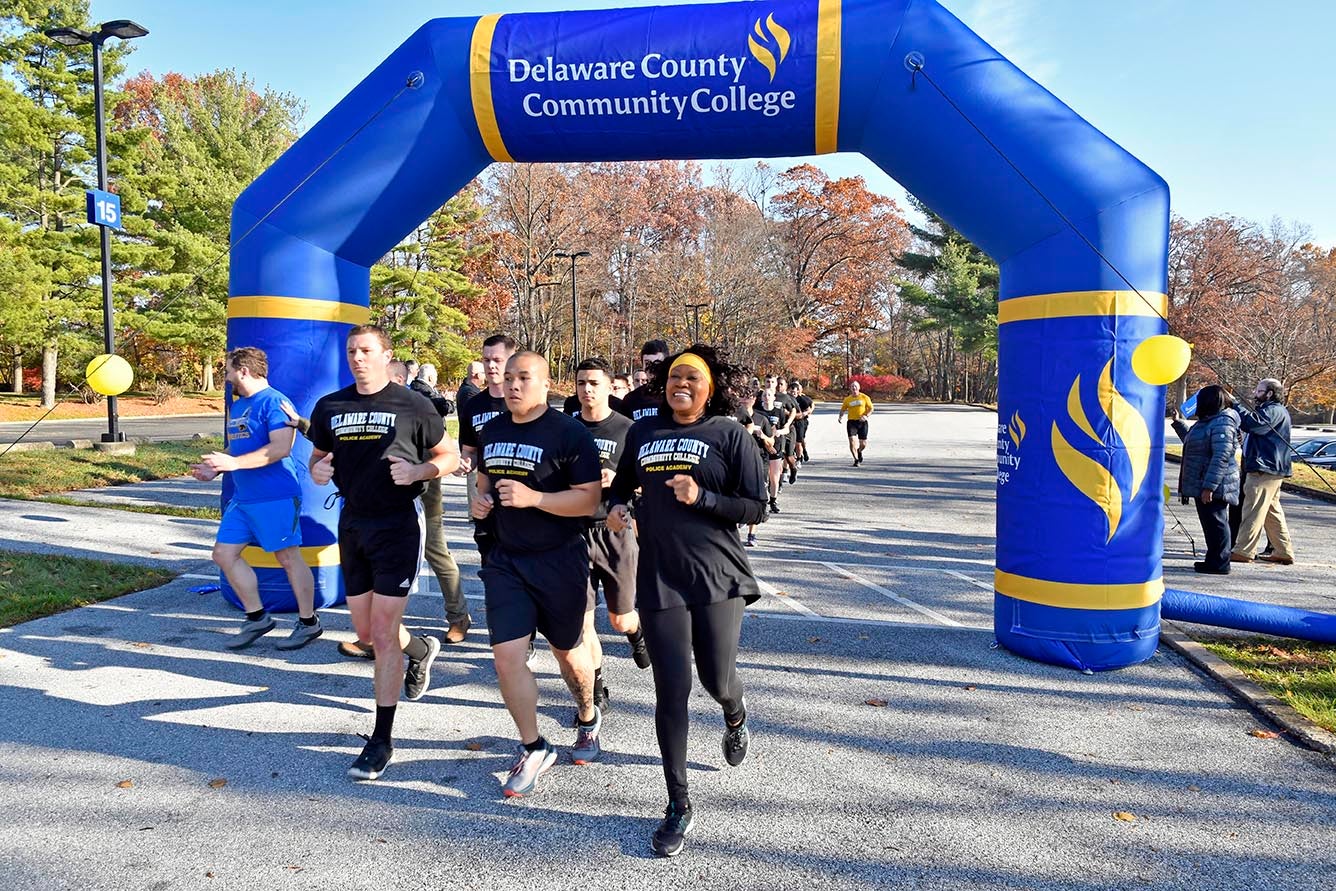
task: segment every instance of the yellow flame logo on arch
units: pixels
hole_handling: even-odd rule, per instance
[[[1111,541],[1120,526],[1124,504],[1124,492],[1111,470],[1068,442],[1055,421],[1052,426],[1051,441],[1056,463],[1070,482],[1106,515],[1109,530],[1107,541]],[[1112,378],[1112,359],[1100,373],[1097,389],[1099,405],[1121,442],[1126,455],[1129,489],[1128,502],[1135,499],[1147,474],[1151,449],[1151,440],[1148,426],[1141,414],[1115,387]],[[1081,398],[1081,377],[1078,373],[1068,393],[1067,412],[1072,421],[1097,448],[1104,449],[1113,445],[1103,441],[1096,433],[1085,411]]]
[[[1018,411],[1014,411],[1008,424],[1008,432],[1011,439],[1018,449],[1026,436],[1027,426],[1021,418]]]
[[[764,21],[764,31],[761,19],[757,19],[751,32],[748,36],[748,43],[751,54],[769,73],[771,83],[774,79],[779,66],[788,55],[792,43],[790,33],[775,21],[772,13]]]

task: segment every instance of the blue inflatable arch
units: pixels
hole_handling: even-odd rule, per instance
[[[318,396],[350,382],[342,350],[347,327],[368,319],[369,267],[490,163],[530,162],[773,157],[848,151],[863,153],[995,258],[1001,266],[995,625],[999,641],[1023,656],[1082,669],[1111,669],[1147,659],[1157,644],[1161,594],[1163,389],[1139,382],[1129,367],[1133,347],[1164,330],[1169,195],[1164,182],[930,0],[770,0],[721,4],[441,19],[425,24],[240,196],[234,207],[228,345],[257,345],[270,352],[272,381],[308,413]],[[318,604],[340,598],[335,512],[324,507],[327,493],[304,482],[303,549],[317,573]],[[266,601],[277,608],[293,605],[281,570],[260,551],[252,554]],[[304,472],[306,443],[295,454]]]

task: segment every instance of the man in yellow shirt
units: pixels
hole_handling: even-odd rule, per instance
[[[850,451],[853,458],[853,466],[858,466],[862,463],[864,450],[867,444],[868,430],[867,416],[873,412],[873,403],[867,395],[860,392],[860,385],[856,380],[849,383],[850,395],[843,400],[837,422],[842,421],[847,413],[848,417],[847,430]]]

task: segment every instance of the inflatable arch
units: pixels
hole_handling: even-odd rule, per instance
[[[750,158],[860,151],[994,257],[1001,266],[995,626],[1000,643],[1026,657],[1081,669],[1113,669],[1149,658],[1158,642],[1161,582],[1164,389],[1140,382],[1129,365],[1134,346],[1164,330],[1169,194],[1164,182],[930,0],[765,0],[722,4],[438,19],[420,28],[238,198],[233,211],[228,343],[267,349],[273,381],[307,414],[318,397],[350,382],[342,350],[347,327],[368,319],[369,266],[491,162]],[[325,508],[327,493],[304,480],[303,549],[317,576],[319,605],[341,597],[333,510]],[[261,552],[250,552],[268,604],[293,608],[282,570]],[[295,456],[304,471],[308,445],[300,442]]]

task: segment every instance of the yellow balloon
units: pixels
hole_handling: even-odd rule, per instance
[[[1177,336],[1165,334],[1150,337],[1135,348],[1132,358],[1132,367],[1135,374],[1146,383],[1155,386],[1166,385],[1178,379],[1186,370],[1191,358],[1191,345]]]
[[[126,391],[133,384],[134,375],[130,364],[123,358],[117,355],[100,354],[91,359],[86,368],[86,376],[89,386],[95,391],[106,396],[116,396]]]

